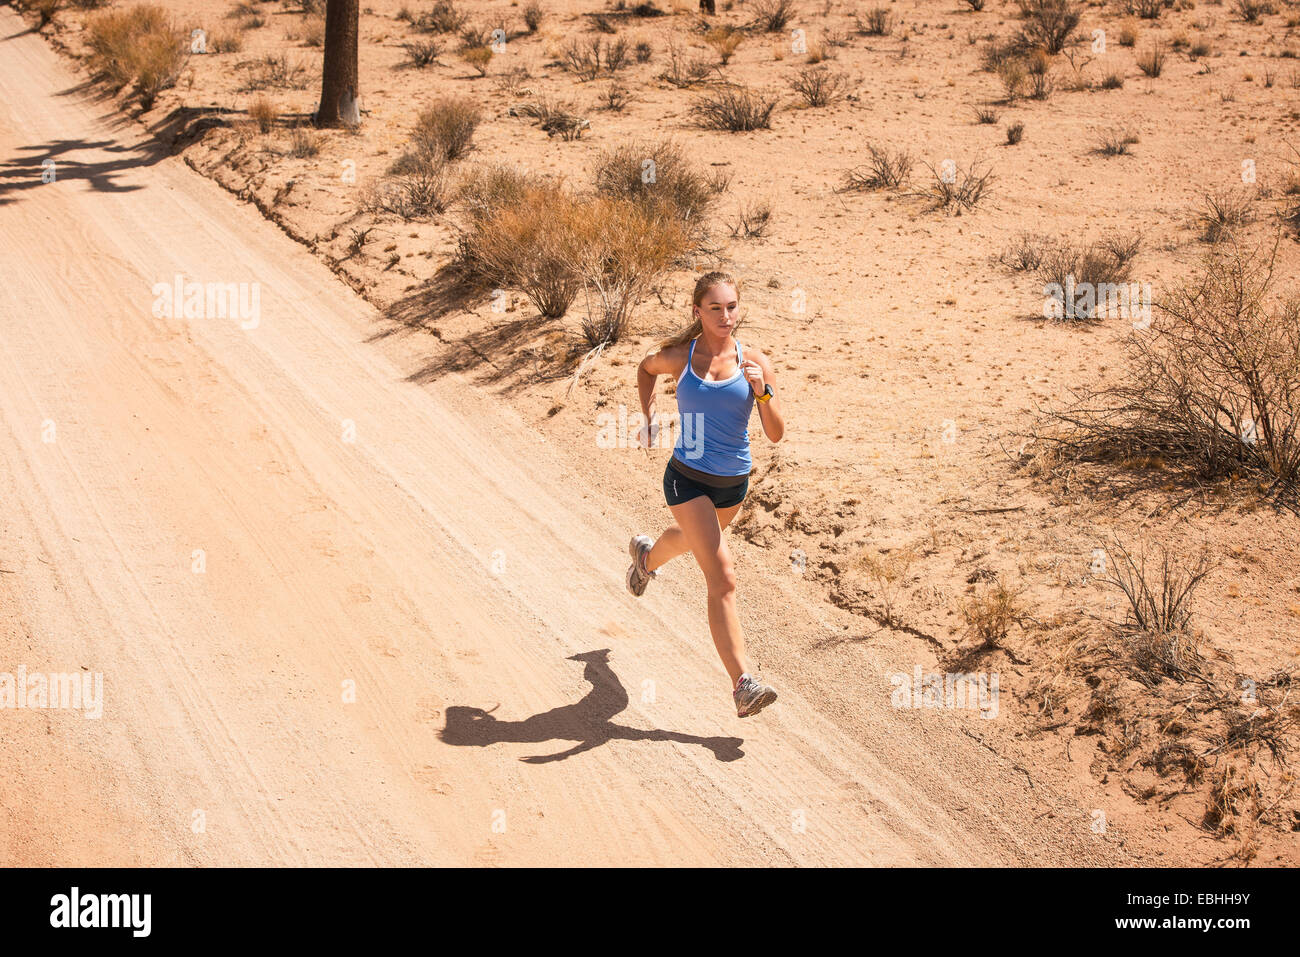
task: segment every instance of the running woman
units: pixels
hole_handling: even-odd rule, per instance
[[[739,322],[738,284],[730,274],[712,271],[699,278],[693,294],[693,322],[676,335],[659,342],[637,367],[640,401],[647,424],[641,430],[640,445],[653,447],[659,429],[654,407],[656,381],[659,375],[674,375],[681,424],[677,441],[663,475],[663,490],[675,522],[654,541],[644,534],[635,536],[628,547],[633,560],[627,574],[627,588],[639,597],[658,568],[689,549],[694,554],[707,582],[709,624],[715,646],[731,679],[738,718],[754,715],[777,699],[776,691],[751,676],[736,608],[736,577],[729,548],[722,532],[741,509],[752,465],[748,433],[749,419],[756,403],[765,435],[775,443],[785,434],[780,402],[776,397],[772,362],[756,348],[746,353],[732,336]]]

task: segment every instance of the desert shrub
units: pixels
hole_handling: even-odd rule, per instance
[[[886,36],[892,31],[893,23],[893,15],[886,7],[876,6],[866,10],[865,19],[860,19],[858,29],[862,34],[872,36]]]
[[[997,113],[993,109],[974,107],[977,123],[983,125],[993,125],[997,123],[998,117]]]
[[[584,229],[571,254],[570,265],[579,279],[586,294],[587,310],[581,321],[581,331],[588,345],[597,348],[617,342],[627,331],[632,312],[662,275],[676,260],[688,243],[680,221],[641,203],[598,196],[582,203]]]
[[[540,127],[550,136],[559,135],[566,141],[580,139],[583,131],[589,128],[590,122],[580,115],[572,103],[544,95],[526,103],[512,105],[507,111],[508,115],[532,117],[538,121]]]
[[[1158,19],[1162,12],[1173,5],[1172,0],[1127,0],[1126,7],[1127,12],[1142,19]]]
[[[419,114],[411,139],[416,149],[453,161],[462,158],[471,147],[474,133],[482,118],[481,110],[474,101],[466,97],[448,96],[437,99]]]
[[[1100,579],[1122,591],[1128,602],[1128,616],[1124,625],[1132,632],[1143,633],[1144,637],[1169,636],[1187,631],[1192,615],[1191,603],[1196,589],[1214,567],[1204,550],[1189,566],[1182,562],[1161,545],[1159,562],[1148,569],[1152,551],[1144,546],[1132,550],[1114,535],[1107,553],[1106,569]],[[1146,671],[1162,671],[1174,677],[1187,671],[1195,652],[1189,636],[1182,642],[1144,642],[1137,650],[1138,663]]]
[[[360,205],[366,211],[391,213],[405,220],[421,219],[446,210],[453,196],[453,183],[449,163],[437,154],[410,152],[404,154],[389,167],[388,175],[362,191]]]
[[[282,54],[267,54],[257,59],[243,61],[237,64],[237,69],[248,70],[248,76],[240,88],[244,92],[273,88],[300,89],[307,85],[308,79],[306,69],[300,62],[290,61],[286,55]]]
[[[460,54],[463,61],[478,72],[480,76],[487,76],[488,67],[494,55],[491,47],[485,45],[465,48]]]
[[[586,82],[596,79],[602,71],[612,75],[625,66],[629,48],[626,40],[620,37],[612,41],[603,40],[599,37],[592,37],[584,41],[574,37],[561,51],[561,60],[566,69],[570,70],[582,81]]]
[[[1118,71],[1110,71],[1104,76],[1100,85],[1102,89],[1107,90],[1119,89],[1123,87],[1124,83],[1124,76]]]
[[[973,11],[978,12],[983,11],[985,4],[985,0],[964,0]]]
[[[599,99],[603,104],[605,109],[613,111],[621,111],[627,104],[630,98],[628,88],[620,82],[612,81],[599,92]]]
[[[1134,47],[1138,37],[1139,31],[1136,23],[1130,21],[1123,24],[1120,29],[1118,38],[1121,46],[1129,48]]]
[[[698,125],[706,129],[734,132],[741,132],[770,128],[770,118],[778,103],[777,97],[767,97],[747,87],[736,84],[728,84],[700,96],[692,105],[690,111]]]
[[[295,127],[290,131],[291,143],[290,154],[296,158],[309,158],[319,155],[321,136],[303,127]]]
[[[434,38],[428,38],[405,43],[403,46],[412,65],[418,68],[424,68],[434,63],[441,51],[442,45],[440,41]]]
[[[452,0],[438,0],[431,10],[422,15],[416,22],[417,27],[427,32],[442,33],[459,33],[464,27],[468,20],[468,15],[456,10]]]
[[[1233,0],[1231,7],[1232,11],[1244,21],[1248,23],[1258,23],[1263,15],[1276,13],[1276,6],[1269,0]]]
[[[760,238],[764,236],[770,224],[773,211],[771,203],[765,200],[755,200],[744,205],[740,211],[738,221],[732,229],[732,236],[736,238]]]
[[[1061,319],[1095,319],[1113,311],[1108,292],[1129,281],[1131,263],[1140,246],[1137,238],[1126,241],[1114,237],[1097,241],[1048,243],[1042,251],[1035,273],[1046,289],[1053,286],[1060,291],[1056,296]],[[1091,292],[1091,297],[1074,295],[1079,287]]]
[[[236,30],[213,30],[207,37],[207,49],[214,53],[231,53],[240,52],[243,48],[244,37],[242,33]]]
[[[800,96],[807,106],[813,108],[826,106],[841,99],[849,86],[849,78],[843,74],[831,71],[824,67],[803,68],[795,77],[789,79],[789,84],[793,91]]]
[[[110,10],[94,15],[87,27],[87,41],[90,48],[89,62],[93,74],[117,91],[132,83],[143,110],[151,109],[158,93],[174,84],[186,59],[188,48],[183,34],[174,26],[165,10],[158,5],[140,5],[122,10]]]
[[[1157,305],[1147,329],[1135,329],[1126,340],[1126,370],[1115,382],[1086,391],[1066,410],[1051,414],[1064,431],[1046,440],[1069,462],[1155,461],[1190,480],[1216,479],[1244,473],[1258,477],[1258,491],[1297,512],[1300,506],[1300,300],[1272,295],[1277,249],[1249,248],[1231,238],[1210,248],[1196,274]]]
[[[1005,40],[993,39],[984,44],[980,51],[981,69],[986,72],[999,73],[1003,64],[1010,60],[1018,58],[1020,51],[1016,40]]]
[[[995,180],[991,167],[980,168],[979,162],[974,162],[963,168],[946,160],[938,169],[928,162],[923,164],[929,169],[932,177],[918,194],[930,200],[936,209],[960,213],[964,210],[972,210],[988,195]]]
[[[524,20],[529,33],[536,33],[544,19],[544,11],[538,0],[530,0],[525,5],[523,9]]]
[[[323,46],[325,26],[325,19],[323,13],[308,16],[304,19],[301,37],[304,44],[309,47],[319,47]]]
[[[1222,189],[1205,194],[1196,218],[1205,242],[1216,243],[1231,235],[1235,228],[1254,221],[1254,205],[1251,193],[1243,189]]]
[[[1022,141],[1024,130],[1024,122],[1017,121],[1008,125],[1006,129],[1006,140],[1009,145],[1016,145]]]
[[[794,0],[757,0],[751,5],[754,18],[752,22],[753,27],[763,32],[783,32],[795,13],[795,5]]]
[[[1030,85],[1029,95],[1033,99],[1043,100],[1049,97],[1053,87],[1050,71],[1051,62],[1049,57],[1041,48],[1031,52],[1026,59],[1026,72]]]
[[[966,633],[978,641],[977,649],[994,649],[1002,647],[1012,624],[1018,624],[1027,614],[1021,599],[1023,588],[1010,589],[999,575],[995,581],[976,593],[970,598],[961,602],[960,609],[966,624]]]
[[[1047,238],[1041,235],[1029,232],[1022,232],[1010,246],[999,255],[998,261],[1014,271],[1033,271],[1039,268],[1051,244]]]
[[[1018,58],[1002,60],[997,69],[997,73],[1006,94],[1006,100],[1009,104],[1019,97],[1022,93],[1026,77],[1024,62]]]
[[[680,88],[687,88],[700,82],[712,72],[712,66],[701,59],[688,56],[675,39],[670,39],[668,45],[668,65],[659,77],[674,86]]]
[[[846,174],[846,180],[843,188],[847,190],[875,190],[887,188],[898,188],[904,185],[910,177],[914,162],[910,154],[904,150],[891,151],[888,147],[879,146],[875,144],[867,144],[867,161],[849,170]]]
[[[460,241],[462,267],[473,277],[494,285],[521,289],[542,315],[554,319],[566,313],[579,292],[586,288],[597,299],[582,322],[584,335],[593,346],[615,341],[623,334],[632,309],[686,243],[680,224],[639,202],[599,195],[588,199],[576,197],[555,182],[532,179],[499,170],[474,182],[465,192],[473,197],[474,207]]]
[[[601,195],[640,203],[681,222],[688,235],[700,237],[720,189],[718,182],[711,179],[690,160],[684,147],[669,137],[658,141],[631,141],[599,154],[594,163],[594,181],[597,192]]]
[[[1023,21],[1019,34],[1020,44],[1029,49],[1040,47],[1053,54],[1061,52],[1077,28],[1083,7],[1072,0],[1017,0],[1019,14]]]
[[[1166,50],[1163,43],[1157,41],[1137,56],[1137,64],[1143,73],[1149,77],[1156,78],[1161,75],[1166,57]]]

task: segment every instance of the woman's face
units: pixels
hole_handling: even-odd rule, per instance
[[[700,318],[704,328],[715,335],[723,336],[730,335],[734,329],[739,317],[738,297],[734,287],[727,283],[717,283],[703,294],[700,304],[695,307],[696,315]]]

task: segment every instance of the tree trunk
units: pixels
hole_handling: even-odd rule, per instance
[[[359,123],[360,117],[356,102],[359,97],[358,68],[358,40],[359,0],[327,0],[321,97],[315,119],[319,127],[335,127]]]

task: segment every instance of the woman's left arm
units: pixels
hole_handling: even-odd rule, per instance
[[[763,402],[756,402],[765,434],[773,443],[778,442],[783,437],[785,426],[782,413],[781,400],[778,393],[772,363],[764,353],[752,349],[745,361],[745,375],[756,397],[764,395],[768,384],[772,385],[774,391],[772,397]]]

